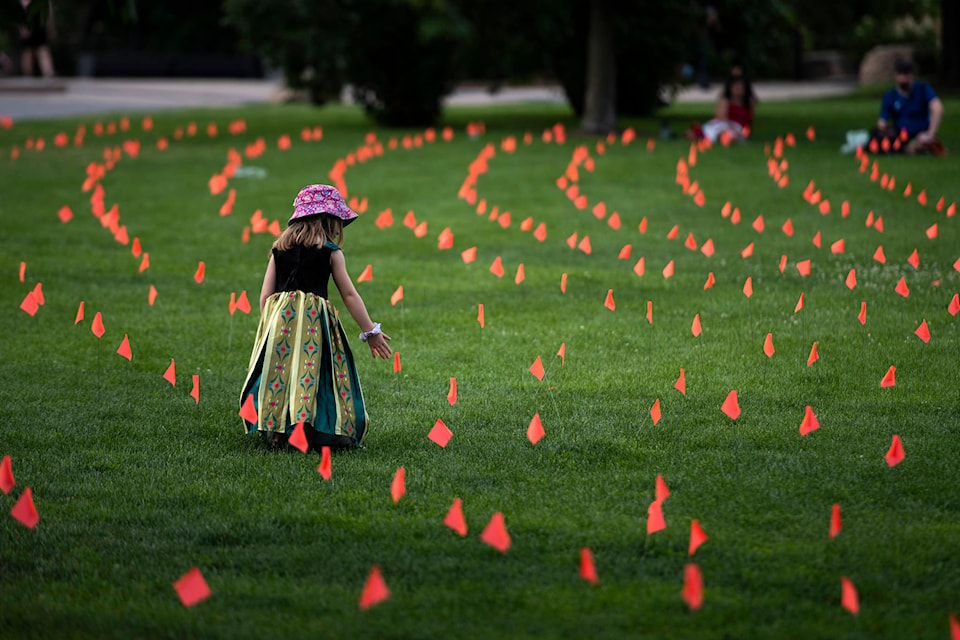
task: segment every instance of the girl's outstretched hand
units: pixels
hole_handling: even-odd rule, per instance
[[[388,359],[392,354],[392,348],[386,343],[391,340],[390,336],[384,333],[380,333],[369,337],[366,344],[370,347],[372,357],[376,358],[378,356],[383,359]]]

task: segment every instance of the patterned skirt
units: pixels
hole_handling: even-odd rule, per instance
[[[254,348],[240,398],[240,406],[252,394],[258,417],[256,424],[243,420],[247,433],[258,431],[267,436],[276,432],[290,434],[297,423],[302,421],[309,428],[304,430],[314,446],[359,446],[366,433],[368,420],[355,363],[336,309],[328,300],[311,293],[294,291],[275,293],[268,298],[261,316]]]

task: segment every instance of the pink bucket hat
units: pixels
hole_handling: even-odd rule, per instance
[[[316,184],[307,186],[300,190],[294,202],[294,213],[288,222],[288,227],[293,221],[321,214],[327,214],[340,218],[345,226],[359,217],[344,201],[338,189],[330,185]]]

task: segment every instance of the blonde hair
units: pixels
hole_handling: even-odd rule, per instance
[[[282,251],[288,250],[295,246],[322,247],[327,240],[341,246],[343,239],[343,224],[341,219],[331,215],[321,214],[293,221],[288,226],[273,244],[273,248]]]

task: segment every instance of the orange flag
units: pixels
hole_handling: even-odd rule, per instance
[[[647,301],[647,306],[646,319],[648,320],[648,324],[652,325],[653,317],[653,301]]]
[[[819,354],[817,348],[817,342],[815,341],[811,349],[810,353],[808,357],[807,366],[809,367],[815,362],[819,359]]]
[[[692,251],[697,251],[698,246],[692,232],[687,235],[684,245],[685,247]]]
[[[171,362],[162,377],[169,382],[174,387],[176,382],[175,369],[175,362],[173,358],[171,358]]]
[[[925,189],[921,190],[919,194],[917,199],[920,204],[924,206],[928,205],[927,204],[927,197]]]
[[[841,214],[844,218],[848,216],[849,216],[850,210],[850,206],[848,201],[844,201],[841,205]]]
[[[938,235],[938,227],[937,223],[935,223],[926,230],[926,236],[930,239],[935,239]]]
[[[366,610],[386,600],[390,597],[390,592],[382,576],[380,569],[378,565],[373,565],[363,587],[359,600],[359,606],[361,610]]]
[[[905,298],[909,297],[910,292],[907,286],[903,277],[901,277],[894,290],[900,295]]]
[[[561,343],[561,345],[556,355],[561,358],[561,366],[564,366],[565,360],[565,343]]]
[[[928,343],[930,339],[930,333],[925,319],[923,319],[921,325],[915,330],[915,334],[925,343]]]
[[[535,415],[529,423],[527,431],[527,437],[534,446],[544,437],[545,433],[539,414],[535,412]]]
[[[650,415],[654,426],[657,425],[661,417],[661,413],[660,404],[659,398],[658,397],[650,410]]]
[[[476,245],[466,250],[461,253],[461,258],[465,264],[470,264],[476,260],[477,249]]]
[[[102,337],[105,333],[105,329],[102,320],[101,312],[97,312],[92,323],[91,329],[94,334],[98,339]]]
[[[591,550],[584,546],[580,551],[580,568],[579,570],[580,578],[592,584],[598,584],[598,579]]]
[[[296,425],[292,433],[288,439],[288,443],[302,452],[306,453],[309,446],[304,429],[304,421],[300,420]]]
[[[690,538],[688,549],[688,556],[693,556],[696,551],[702,544],[708,540],[708,537],[699,524],[698,519],[693,519],[691,523]]]
[[[891,366],[886,373],[882,379],[880,384],[881,388],[892,387],[896,385],[895,376],[896,366]]]
[[[445,448],[453,434],[440,418],[438,419],[428,435],[429,439],[442,448]]]
[[[448,226],[441,233],[438,239],[438,250],[448,250],[453,248],[454,240],[454,235]]]
[[[674,274],[674,261],[670,260],[664,268],[662,272],[664,279],[670,279]]]
[[[686,394],[685,375],[685,371],[681,367],[679,376],[677,380],[674,385],[674,388],[684,395]]]
[[[782,275],[784,273],[787,260],[787,256],[786,255],[782,255],[779,264],[779,269]]]
[[[832,505],[829,535],[831,539],[835,538],[840,533],[842,529],[841,512],[839,503],[836,503]]]
[[[605,307],[613,312],[615,309],[615,303],[613,295],[613,289],[609,289],[604,304]]]
[[[9,494],[16,484],[12,471],[11,457],[7,454],[0,463],[0,490],[5,494]]]
[[[712,238],[708,238],[701,247],[701,251],[707,258],[711,257],[715,252],[714,244]]]
[[[403,290],[403,286],[401,284],[395,291],[391,296],[391,305],[395,307],[397,303],[403,299],[404,294]]]
[[[560,284],[561,292],[565,294],[566,290],[567,280],[567,273],[564,272],[561,276],[561,282]]]
[[[847,287],[851,290],[856,287],[857,282],[856,279],[856,272],[854,268],[852,268],[845,279],[845,283]]]
[[[41,306],[45,304],[45,301],[42,289],[42,283],[38,282],[35,286],[32,292],[35,300],[38,305]]]
[[[753,255],[754,247],[754,242],[750,242],[741,252],[741,256],[745,259],[750,257]]]
[[[918,251],[916,247],[908,258],[907,261],[914,269],[918,269],[919,263]]]
[[[199,375],[196,374],[192,376],[193,387],[190,395],[194,398],[197,405],[199,404]]]
[[[752,226],[754,230],[758,233],[762,233],[765,229],[764,220],[762,215],[758,215],[758,217],[753,221]]]
[[[960,313],[960,294],[955,294],[951,300],[948,306],[948,311],[952,316],[956,316],[959,311]]]
[[[701,572],[697,564],[689,563],[685,566],[684,573],[684,583],[681,596],[691,611],[699,610],[702,606],[703,602],[703,581]]]
[[[861,304],[861,308],[858,315],[858,319],[862,325],[865,325],[866,319],[866,303],[864,300]]]
[[[246,314],[250,314],[251,308],[247,295],[246,290],[243,290],[237,299],[236,308]]]
[[[448,393],[447,398],[448,403],[452,406],[456,404],[457,400],[457,382],[455,377],[450,377],[450,388]]]
[[[808,259],[797,263],[796,267],[800,275],[803,277],[809,276],[811,271],[811,261]]]
[[[805,414],[800,426],[800,435],[804,436],[811,432],[821,428],[817,418],[812,409],[808,404],[805,409]]]
[[[545,241],[547,237],[547,234],[545,224],[541,222],[535,230],[533,234],[536,239],[541,243]]]
[[[205,265],[203,261],[199,261],[198,267],[194,276],[195,281],[199,284],[203,282],[205,271]]]
[[[73,217],[73,213],[69,206],[63,206],[58,212],[58,216],[61,222],[65,224],[69,222]]]
[[[752,277],[748,276],[743,287],[743,294],[748,298],[752,297],[753,293],[752,281]]]
[[[712,288],[716,281],[712,271],[708,273],[708,276],[703,288],[705,290]]]
[[[860,609],[857,591],[853,583],[845,576],[841,578],[841,601],[842,607],[852,614],[857,615]]]
[[[696,314],[692,324],[691,330],[694,337],[699,337],[702,331],[700,319],[699,314]]]
[[[794,229],[791,220],[788,218],[784,224],[782,225],[782,229],[783,233],[789,237],[792,237],[794,233]]]
[[[402,369],[400,359],[399,351],[395,351],[394,354],[393,373],[399,373]]]
[[[765,338],[763,346],[763,351],[765,355],[769,358],[775,353],[775,350],[772,339],[772,333],[768,333]]]
[[[468,529],[462,509],[462,499],[456,496],[443,521],[444,525],[456,532],[460,537],[464,537],[468,534]]]
[[[501,257],[497,256],[494,261],[488,270],[499,278],[502,278],[504,274],[504,269],[502,263]]]
[[[893,467],[899,464],[905,457],[903,446],[899,435],[893,434],[891,445],[885,456],[885,460],[889,467]]]
[[[368,264],[360,275],[357,279],[358,283],[372,280],[372,265]]]
[[[645,270],[645,261],[644,257],[641,257],[634,266],[633,270],[635,274],[639,277],[643,277]]]
[[[397,470],[391,484],[391,496],[394,503],[398,503],[399,501],[406,492],[405,483],[405,468],[401,465]]]
[[[480,537],[483,542],[493,547],[502,553],[505,553],[511,545],[511,539],[505,526],[504,517],[501,512],[496,512],[491,518]]]
[[[329,481],[332,475],[331,451],[329,446],[323,446],[321,450],[321,462],[318,468],[318,472],[325,481]]]
[[[23,493],[18,499],[10,512],[11,516],[26,527],[34,529],[39,520],[39,516],[33,501],[30,487],[26,487]]]
[[[258,415],[255,406],[253,394],[248,394],[243,403],[238,413],[241,418],[247,423],[256,424],[258,423]]]
[[[741,410],[738,401],[738,395],[736,390],[731,390],[722,405],[721,410],[725,414],[732,420],[737,420],[741,413]]]
[[[648,506],[647,535],[649,535],[665,529],[666,525],[662,511],[662,502],[655,500]]]
[[[622,260],[630,258],[632,250],[632,246],[629,244],[625,244],[619,252],[618,259]]]
[[[588,255],[592,254],[592,249],[589,237],[585,235],[580,241],[577,247],[583,252]]]
[[[804,294],[802,291],[799,299],[795,307],[794,313],[796,313],[803,309],[804,305]]]
[[[538,354],[536,359],[529,369],[530,373],[539,380],[542,381],[545,374],[544,368],[541,360]]]
[[[873,256],[874,260],[881,264],[885,264],[886,260],[882,245],[879,245]]]
[[[519,285],[523,282],[525,278],[524,266],[523,262],[518,265],[517,271],[515,277],[515,284]]]
[[[874,229],[880,233],[883,233],[883,220],[882,216],[878,216],[875,221],[873,225]]]
[[[671,240],[676,239],[678,236],[679,230],[679,226],[678,225],[674,225],[674,226],[668,233],[666,237]]]
[[[661,474],[657,474],[655,481],[655,500],[661,503],[667,499],[670,495],[670,491]]]
[[[37,313],[39,306],[33,291],[29,291],[19,307],[29,315],[33,316]]]
[[[815,130],[814,128],[811,124],[806,131],[806,135],[809,141],[815,141],[816,137]]]
[[[117,350],[117,353],[128,360],[132,360],[132,354],[129,343],[127,334],[125,334],[123,339],[120,345]]]
[[[477,320],[483,330],[485,324],[484,311],[484,307],[483,303],[479,303],[478,308],[478,313]]]

